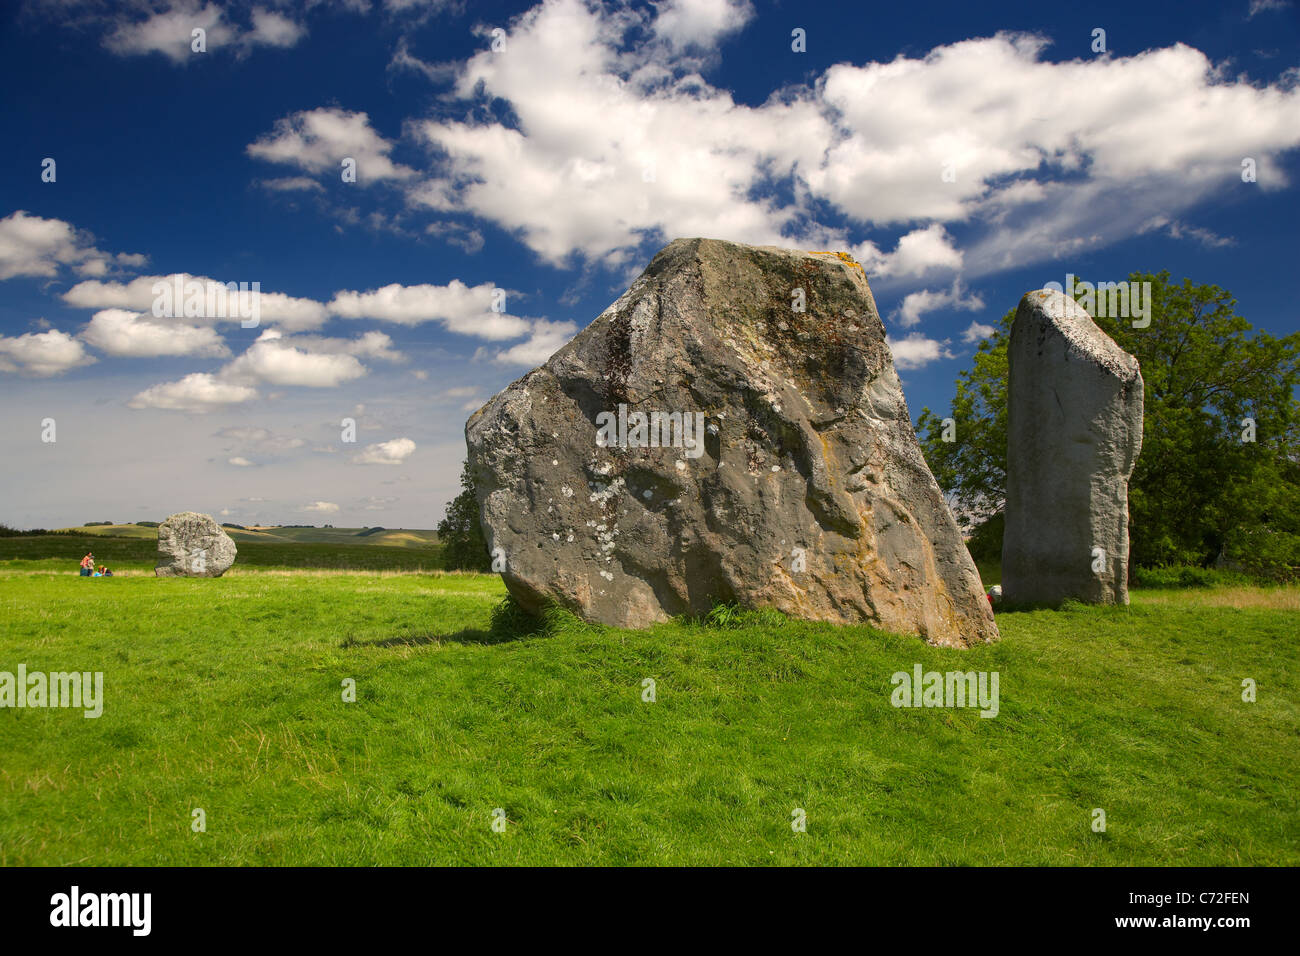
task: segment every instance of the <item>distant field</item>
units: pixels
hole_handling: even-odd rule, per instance
[[[498,610],[504,588],[495,576],[293,572],[252,567],[218,580],[157,579],[145,574],[90,582],[32,561],[0,565],[0,669],[103,671],[105,708],[97,720],[70,710],[0,709],[0,865],[795,864],[1300,865],[1300,675],[1295,666],[1295,589],[1237,591],[1238,606],[1205,606],[1210,590],[1140,592],[1131,606],[999,614],[1002,643],[959,653],[869,629],[798,623],[770,613],[719,615],[713,624],[677,620],[642,632],[595,628],[558,613],[540,630]],[[1000,711],[990,720],[969,709],[901,709],[891,706],[891,674],[915,667],[1000,672]],[[1240,699],[1246,676],[1259,684],[1256,704]],[[790,828],[795,809],[806,812],[806,833]],[[196,807],[205,811],[206,832],[190,829]],[[342,700],[343,681],[355,680],[356,702]],[[1106,832],[1091,829],[1097,807],[1106,812]],[[657,682],[654,703],[643,699],[646,677]],[[498,808],[507,819],[504,833],[491,829]]]
[[[271,538],[267,540],[236,540],[238,555],[230,574],[238,574],[243,568],[268,567],[281,568],[430,571],[442,568],[441,548],[435,543],[421,548],[366,543],[364,538],[344,543],[299,542]],[[87,551],[93,551],[98,564],[108,564],[116,572],[153,572],[156,552],[156,529],[139,529],[153,533],[146,538],[130,535],[112,535],[0,537],[0,568],[15,562],[40,562],[44,568],[76,573],[79,561]]]
[[[287,542],[420,548],[436,547],[438,543],[437,533],[433,530],[411,529],[385,529],[377,530],[361,528],[265,527],[250,528],[246,530],[226,527],[226,532],[237,543],[280,543]],[[121,524],[105,526],[79,526],[55,530],[74,532],[78,534],[119,538],[135,538],[156,541],[158,529],[132,524]]]

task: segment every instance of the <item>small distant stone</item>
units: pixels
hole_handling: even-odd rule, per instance
[[[236,544],[211,515],[192,512],[183,512],[172,515],[159,525],[155,575],[161,577],[175,576],[188,577],[220,577],[231,567],[237,554]]]

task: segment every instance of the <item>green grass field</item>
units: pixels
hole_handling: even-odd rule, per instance
[[[532,632],[499,608],[505,590],[495,576],[239,568],[221,580],[156,579],[145,570],[111,579],[80,579],[61,562],[13,557],[0,563],[0,671],[103,671],[106,701],[98,720],[67,709],[0,709],[0,865],[211,864],[1300,864],[1300,678],[1294,663],[1300,590],[1243,588],[1136,592],[1130,609],[1068,608],[1000,615],[1002,643],[963,653],[869,630],[791,622],[772,614],[721,615],[727,623],[675,622],[637,633],[592,628],[558,613]],[[1000,713],[983,720],[974,709],[895,709],[890,676],[919,663],[927,670],[989,670],[1000,674]],[[1258,682],[1258,702],[1241,701],[1242,678]],[[1093,808],[1105,809],[1107,830],[1093,833]],[[656,702],[642,701],[644,678],[656,681]],[[806,811],[806,833],[790,827],[795,808]],[[206,814],[206,832],[190,828],[196,807]],[[341,699],[348,678],[356,681],[356,703]],[[495,809],[505,810],[505,832],[492,829]]]

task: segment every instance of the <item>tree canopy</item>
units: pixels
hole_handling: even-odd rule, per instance
[[[463,464],[460,482],[463,490],[447,505],[446,515],[436,528],[442,548],[444,568],[448,570],[468,570],[485,572],[491,570],[491,561],[486,542],[482,533],[475,484],[467,461]]]

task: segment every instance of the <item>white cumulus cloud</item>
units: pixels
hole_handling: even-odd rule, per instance
[[[220,372],[222,379],[235,382],[314,387],[332,387],[366,374],[366,367],[352,355],[333,352],[313,352],[298,348],[286,341],[278,331],[267,330],[246,350]]]
[[[156,385],[142,391],[133,397],[128,403],[128,407],[135,409],[160,409],[199,413],[204,413],[230,405],[243,403],[259,397],[257,391],[248,386],[220,380],[210,373],[192,373],[178,381]]]
[[[280,13],[261,6],[251,7],[246,25],[235,21],[232,6],[203,0],[153,0],[149,3],[123,4],[105,9],[96,5],[80,4],[91,11],[85,22],[96,22],[107,28],[102,43],[110,51],[121,56],[161,53],[176,65],[187,65],[196,58],[229,49],[242,56],[257,46],[284,48],[295,46],[307,32],[302,25]],[[204,53],[193,50],[195,29],[202,29]],[[78,0],[72,0],[64,6],[78,7]]]
[[[365,292],[343,291],[337,292],[328,306],[332,313],[345,318],[368,318],[410,326],[437,321],[450,331],[492,340],[516,338],[530,330],[527,320],[506,313],[493,311],[495,287],[486,283],[471,287],[455,279],[444,286],[428,284],[405,286],[396,283]]]
[[[654,13],[569,0],[544,0],[508,24],[508,56],[483,50],[459,66],[453,89],[464,118],[448,111],[408,127],[430,147],[430,166],[406,194],[412,207],[468,214],[510,231],[543,260],[560,266],[580,257],[616,266],[638,259],[644,246],[684,235],[816,248],[853,247],[868,270],[891,284],[906,284],[935,271],[959,272],[967,279],[1103,246],[1130,237],[1157,214],[1176,222],[1182,211],[1239,186],[1241,157],[1255,158],[1262,190],[1287,184],[1283,154],[1300,146],[1300,85],[1283,76],[1269,83],[1233,73],[1185,43],[1123,55],[1049,61],[1047,39],[1022,32],[972,38],[883,62],[833,64],[806,86],[778,89],[758,106],[745,105],[701,77],[695,57],[681,48],[690,37],[717,38],[742,6],[722,0],[665,1]],[[817,219],[824,207],[849,225],[830,227]],[[902,236],[888,254],[875,229]],[[1215,237],[1182,231],[1209,244]]]
[[[213,328],[186,325],[174,319],[154,319],[151,315],[120,309],[106,309],[96,313],[79,335],[82,340],[109,355],[120,357],[153,357],[166,356],[225,357],[231,353]]]
[[[341,177],[343,160],[350,158],[356,161],[356,183],[362,185],[385,180],[401,180],[414,176],[414,171],[391,161],[392,144],[374,130],[366,113],[348,111],[332,107],[323,107],[299,112],[277,120],[272,131],[247,146],[249,156],[269,162],[291,165],[314,174],[328,173]]]
[[[369,445],[350,459],[353,464],[400,465],[416,450],[416,443],[408,438],[400,438]]]
[[[753,17],[753,7],[745,0],[667,0],[657,6],[657,15],[653,24],[655,34],[667,40],[676,48],[712,47],[723,36],[741,28]]]
[[[44,332],[28,333],[14,337],[0,337],[0,372],[13,372],[36,377],[48,377],[60,374],[72,368],[93,363],[95,359],[87,354],[81,342],[66,333],[52,329]]]
[[[518,365],[532,367],[543,364],[557,351],[565,345],[578,332],[576,323],[569,321],[551,321],[539,320],[534,322],[529,337],[525,340],[507,349],[498,352],[494,357],[494,361],[501,364]]]
[[[969,344],[973,344],[989,336],[993,335],[996,330],[994,326],[973,321],[962,333],[962,342]]]
[[[62,295],[63,301],[71,306],[94,309],[115,308],[153,314],[155,300],[170,295],[175,313],[184,313],[186,305],[192,301],[201,314],[185,316],[193,322],[238,323],[244,321],[235,299],[253,295],[252,282],[258,281],[257,299],[258,319],[261,324],[275,325],[288,332],[317,329],[328,320],[329,314],[324,305],[314,300],[261,290],[261,280],[244,278],[236,281],[246,284],[247,292],[228,291],[224,309],[218,296],[213,297],[214,314],[208,314],[207,289],[211,284],[226,287],[227,283],[188,273],[140,276],[125,282],[89,280],[78,283]],[[175,274],[180,276],[181,298],[179,303],[174,302]]]
[[[924,228],[912,231],[900,237],[894,253],[882,253],[873,242],[867,241],[855,248],[854,254],[868,272],[885,277],[919,278],[932,270],[959,270],[962,265],[962,253],[956,248],[944,227],[936,223]]]
[[[0,281],[21,276],[55,277],[65,265],[82,275],[103,275],[118,266],[140,266],[146,261],[144,256],[136,254],[108,254],[94,247],[92,237],[62,220],[41,218],[18,209],[0,221]]]
[[[893,353],[895,365],[900,369],[908,370],[921,368],[937,360],[954,358],[953,353],[947,348],[948,344],[947,340],[940,341],[928,337],[918,332],[914,332],[899,340],[888,336],[887,341]]]
[[[917,325],[924,314],[941,309],[949,309],[965,311],[977,311],[984,308],[984,300],[976,293],[967,294],[959,280],[955,280],[950,288],[935,290],[919,290],[905,296],[897,312],[897,318],[899,325],[905,328]]]

